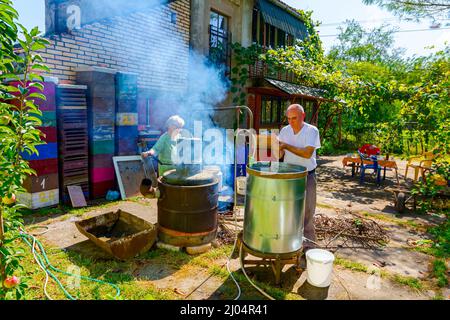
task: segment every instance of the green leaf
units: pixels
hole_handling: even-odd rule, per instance
[[[25,96],[26,95],[29,93],[29,89],[25,88],[24,88],[20,85],[18,85],[18,88],[20,92],[20,94]]]
[[[38,63],[34,64],[31,68],[34,70],[40,70],[48,72],[51,72],[51,70],[48,66],[41,64],[36,64]]]
[[[37,42],[36,42],[31,46],[31,50],[36,51],[43,49],[47,48],[46,47],[45,45]]]
[[[30,31],[30,35],[33,37],[36,37],[39,33],[39,29],[37,26],[35,27]]]
[[[44,80],[43,76],[33,73],[31,73],[28,75],[28,79],[32,81],[37,80],[41,82],[44,82]]]
[[[44,85],[41,83],[37,82],[33,82],[29,84],[29,87],[31,87],[41,90],[39,91],[44,91]]]
[[[28,95],[27,98],[37,98],[42,100],[45,101],[47,100],[45,95],[41,93],[32,93]]]

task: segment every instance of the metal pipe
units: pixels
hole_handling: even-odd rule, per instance
[[[237,124],[238,124],[234,138],[234,194],[234,200],[233,215],[237,205],[237,150],[237,136],[240,132],[239,127],[239,112],[237,115]],[[242,109],[248,112],[250,118],[249,125],[249,129],[253,129],[254,121],[254,116],[252,110],[247,106],[231,106],[229,107],[215,108],[211,108],[192,110],[192,112],[199,111],[219,111],[234,110],[238,110]],[[247,162],[249,162],[250,152],[247,157]]]

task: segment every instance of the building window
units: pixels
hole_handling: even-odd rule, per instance
[[[230,71],[231,63],[231,53],[230,49],[231,35],[229,31],[229,23],[228,18],[216,12],[211,11],[210,16],[210,24],[209,28],[210,42],[209,59],[213,64],[217,66],[225,69],[225,74],[228,75]]]
[[[261,113],[260,124],[263,126],[277,126],[277,127],[285,122],[285,113],[287,109],[288,105],[288,100],[279,97],[265,96],[261,96]]]

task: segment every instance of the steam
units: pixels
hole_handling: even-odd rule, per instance
[[[89,4],[85,7],[94,12],[111,12],[110,16],[120,15],[109,22],[119,24],[121,28],[129,32],[128,40],[123,41],[123,35],[112,35],[117,45],[115,55],[125,57],[127,64],[140,66],[138,81],[140,87],[151,87],[154,116],[161,127],[169,116],[179,114],[186,122],[186,128],[197,138],[203,138],[203,150],[212,150],[213,158],[208,160],[209,164],[223,164],[233,159],[233,141],[227,133],[224,128],[219,128],[214,109],[225,101],[229,87],[229,82],[224,76],[224,70],[217,68],[207,58],[192,51],[189,45],[189,34],[180,28],[180,16],[174,17],[175,12],[171,10],[166,1],[161,0],[137,1],[123,0],[109,0],[91,1],[81,0]],[[213,146],[207,144],[214,144],[220,134],[216,132],[203,135],[207,130],[216,127],[222,137],[222,141]],[[232,166],[221,166],[225,176],[230,176],[233,171]],[[201,121],[202,131],[195,130],[194,125],[197,121]],[[136,51],[145,53],[137,59],[134,58]],[[150,15],[158,18],[146,19]],[[139,3],[134,9],[133,2]],[[136,72],[130,67],[130,72]]]

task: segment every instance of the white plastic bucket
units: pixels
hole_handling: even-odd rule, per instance
[[[246,193],[247,177],[245,176],[240,176],[236,178],[237,189],[237,193],[240,195],[245,195]]]
[[[311,249],[306,252],[307,268],[307,279],[308,283],[316,287],[324,288],[330,286],[333,267],[333,263],[335,259],[334,255],[330,252],[326,250],[320,249]]]
[[[219,183],[218,187],[218,191],[221,192],[223,187],[223,175],[219,166],[205,166],[204,169],[205,170],[212,173],[213,174],[215,178],[217,178]]]

